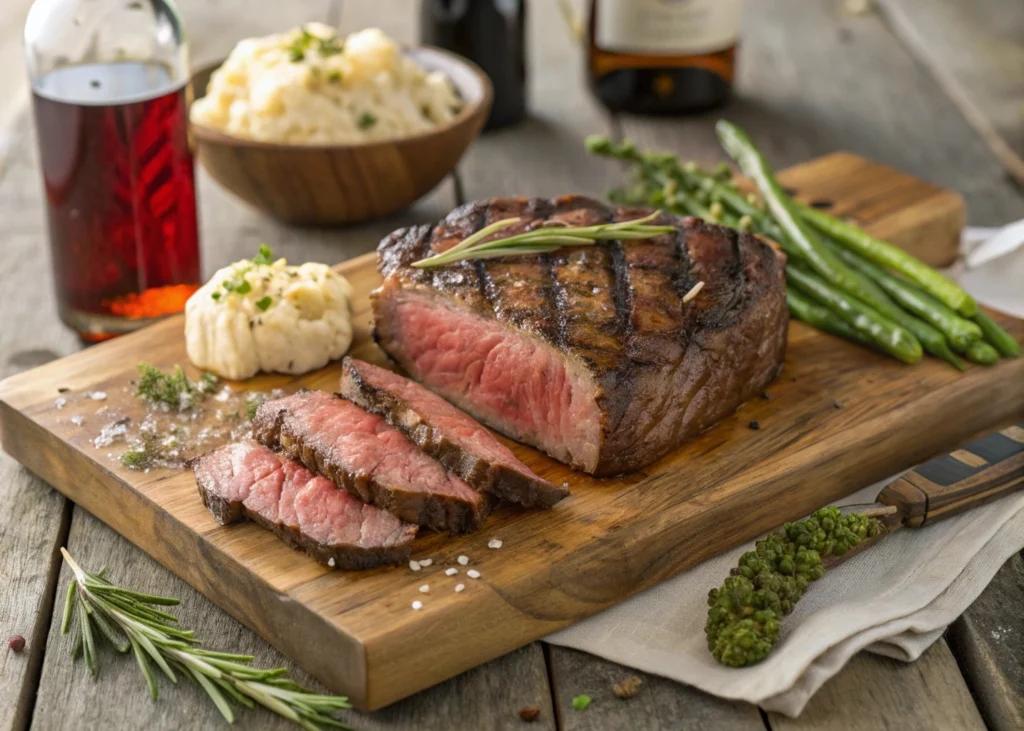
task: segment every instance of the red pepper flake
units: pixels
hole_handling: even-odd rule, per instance
[[[8,646],[11,651],[15,653],[20,653],[24,649],[26,642],[25,638],[19,634],[8,638]]]
[[[538,707],[531,706],[522,708],[519,712],[519,717],[525,722],[531,723],[537,721],[541,712]]]

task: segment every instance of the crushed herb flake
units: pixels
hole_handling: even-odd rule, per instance
[[[252,258],[252,262],[257,265],[269,265],[273,263],[274,259],[272,249],[265,244],[261,244],[256,255]]]
[[[265,312],[271,304],[272,299],[269,295],[263,297],[255,303],[260,310]]]
[[[152,404],[164,404],[173,409],[181,411],[189,408],[198,400],[213,390],[217,382],[216,376],[205,372],[198,383],[192,383],[179,365],[175,365],[171,373],[164,373],[154,366],[144,362],[138,364],[139,378],[136,395]]]
[[[364,112],[360,117],[357,123],[360,129],[368,129],[374,126],[378,121],[376,116],[369,112]]]
[[[590,705],[592,701],[591,697],[585,694],[581,694],[573,698],[572,702],[572,706],[575,710],[580,711],[585,710]]]

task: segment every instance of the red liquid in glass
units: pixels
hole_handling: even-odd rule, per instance
[[[47,206],[51,252],[61,318],[88,340],[99,340],[140,327],[152,318],[182,310],[189,295],[200,285],[200,273],[193,158],[188,137],[188,96],[186,86],[172,82],[165,66],[128,62],[67,67],[50,72],[34,84],[34,107]]]

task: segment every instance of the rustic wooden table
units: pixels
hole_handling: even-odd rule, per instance
[[[1024,196],[1011,179],[1024,180],[1024,119],[1019,108],[1024,79],[1024,8],[1019,0],[876,0],[874,11],[848,16],[838,0],[759,0],[747,3],[738,100],[724,113],[748,128],[780,167],[837,149],[851,150],[962,192],[973,224],[996,224],[1024,217]],[[723,701],[664,679],[644,676],[643,694],[628,703],[615,700],[610,687],[634,671],[578,652],[536,643],[379,712],[348,717],[357,729],[491,729],[520,727],[519,708],[540,707],[539,729],[878,729],[1022,729],[1024,716],[1024,559],[1017,555],[1005,565],[982,596],[919,661],[909,665],[862,653],[817,694],[799,719],[790,720],[745,704]],[[101,523],[0,453],[0,636],[25,635],[28,645],[20,655],[0,647],[0,729],[166,729],[216,727],[222,720],[197,686],[165,687],[159,702],[149,701],[134,663],[106,657],[96,682],[71,662],[57,626],[68,575],[56,550],[64,544],[87,566],[107,565],[128,586],[182,598],[182,621],[223,647],[249,652],[264,664],[294,667],[288,659]],[[288,228],[253,212],[201,176],[202,233],[206,272],[249,254],[262,241],[292,260],[340,261],[372,249],[383,233],[408,222],[435,219],[465,200],[504,194],[601,193],[615,176],[607,164],[588,159],[580,144],[583,135],[604,131],[708,161],[719,158],[709,115],[681,121],[607,116],[582,87],[581,51],[572,45],[553,0],[530,3],[531,120],[513,129],[486,136],[474,145],[453,175],[413,208],[389,220],[342,230]],[[0,233],[0,378],[83,347],[58,319],[52,294],[41,191],[21,59],[20,30],[30,0],[5,0],[0,9]],[[190,31],[195,65],[223,57],[237,39],[318,19],[350,31],[373,23],[403,41],[415,41],[416,8],[406,0],[295,0],[285,3],[238,0],[178,0]],[[244,712],[242,727],[285,729],[291,725],[267,712]],[[584,691],[598,700],[585,712],[573,711],[570,699]]]

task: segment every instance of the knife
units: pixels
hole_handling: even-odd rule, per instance
[[[1020,423],[974,441],[948,454],[937,457],[920,465],[889,484],[879,493],[875,503],[842,506],[841,513],[856,513],[879,519],[887,529],[878,535],[864,540],[844,555],[826,557],[822,562],[827,568],[875,543],[881,538],[901,528],[919,528],[998,499],[1024,487],[1024,423]]]

